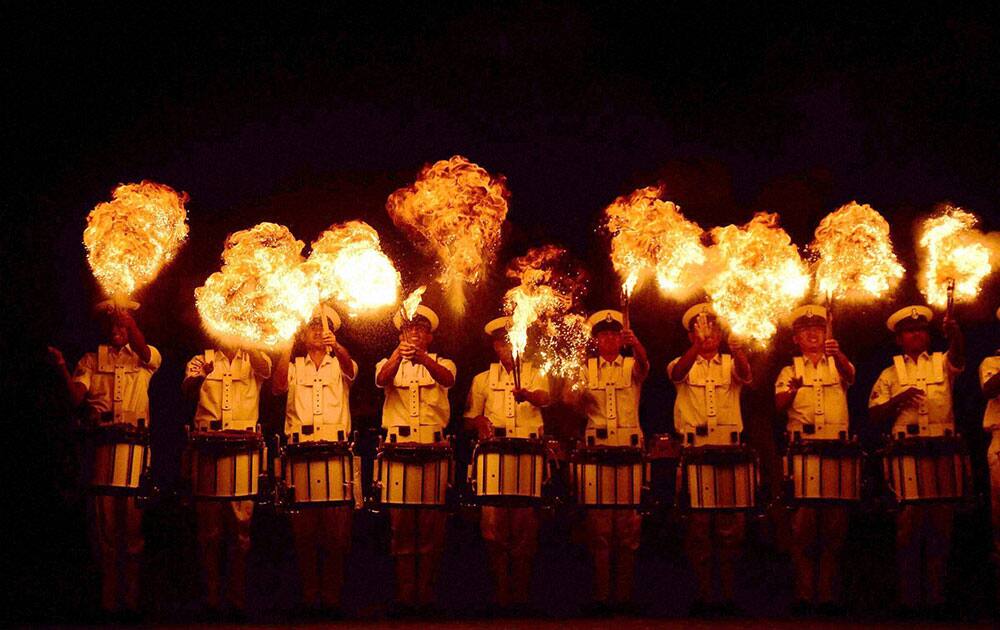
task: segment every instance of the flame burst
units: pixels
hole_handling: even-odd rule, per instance
[[[647,276],[655,273],[659,287],[664,294],[680,298],[694,289],[696,276],[690,271],[706,262],[706,249],[701,242],[703,231],[697,224],[686,219],[673,202],[661,200],[665,188],[661,185],[638,189],[629,195],[617,198],[605,211],[607,229],[611,235],[611,258],[615,269],[624,282],[622,286],[626,295],[631,295],[637,284]]]
[[[196,305],[206,330],[224,343],[244,347],[271,348],[290,343],[299,327],[310,318],[319,300],[316,280],[301,256],[304,244],[296,239],[286,227],[270,223],[261,223],[250,229],[237,232],[228,236],[222,256],[223,268],[209,277],[203,286],[195,289]]]
[[[421,303],[423,295],[426,289],[426,286],[421,286],[409,293],[408,297],[403,300],[401,307],[401,312],[406,320],[411,320],[416,315],[417,309]]]
[[[940,207],[937,213],[923,221],[918,240],[921,256],[921,272],[918,278],[918,284],[928,303],[933,306],[944,307],[947,302],[947,281],[952,278],[955,282],[954,296],[956,301],[971,301],[979,294],[982,282],[1000,258],[1000,233],[985,234],[973,228],[979,220],[975,215],[956,207],[945,205]]]
[[[331,226],[313,243],[308,261],[316,274],[320,300],[332,299],[343,305],[352,317],[361,312],[375,310],[395,304],[398,300],[401,283],[400,275],[390,260],[382,251],[378,235],[374,228],[362,221],[352,221]]]
[[[188,235],[187,215],[184,205],[188,198],[187,193],[178,193],[168,186],[148,181],[137,184],[124,184],[114,188],[112,201],[98,204],[89,214],[83,240],[88,253],[88,262],[99,284],[108,297],[123,300],[152,281],[163,266],[171,261]]]
[[[461,314],[465,307],[464,284],[475,285],[485,276],[487,268],[493,261],[501,237],[501,226],[507,214],[509,192],[502,176],[495,176],[460,155],[424,167],[413,185],[397,190],[388,197],[386,208],[395,225],[404,231],[425,254],[436,257],[442,267],[438,280],[444,288],[454,309]]]
[[[714,244],[710,250],[710,261],[713,271],[704,286],[718,315],[728,323],[731,331],[736,337],[749,340],[762,348],[774,334],[779,317],[791,310],[807,291],[810,279],[805,265],[787,233],[778,226],[778,214],[761,212],[742,228],[732,225],[711,229]]]
[[[818,295],[822,297],[829,296],[836,299],[858,302],[881,298],[890,290],[896,287],[903,276],[904,272],[893,251],[888,222],[872,207],[851,202],[826,216],[815,231],[815,239],[808,249],[817,257],[814,269]]]
[[[589,328],[584,317],[570,311],[576,308],[586,291],[586,274],[579,265],[572,261],[565,250],[551,245],[532,249],[524,256],[514,259],[508,266],[507,277],[519,281],[518,285],[507,291],[504,298],[505,308],[512,320],[508,333],[514,357],[522,357],[527,353],[528,330],[534,323],[541,329],[534,363],[543,374],[564,377],[575,376],[581,366],[589,336]]]

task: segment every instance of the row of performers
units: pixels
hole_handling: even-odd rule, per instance
[[[339,608],[345,556],[351,540],[352,498],[359,502],[357,462],[343,446],[352,430],[348,394],[359,368],[335,334],[341,324],[337,313],[326,306],[300,333],[304,356],[283,352],[274,363],[265,353],[229,348],[210,349],[188,361],[183,391],[198,402],[185,467],[195,493],[199,554],[208,609],[245,609],[245,572],[257,480],[268,460],[254,439],[262,381],[271,378],[276,392],[287,392],[286,448],[301,454],[278,473],[309,508],[292,511],[291,520],[306,607]],[[887,323],[901,351],[875,382],[869,401],[870,418],[890,431],[896,443],[927,442],[931,450],[906,450],[885,469],[896,481],[896,496],[916,495],[917,501],[904,503],[896,518],[899,602],[903,607],[943,606],[946,563],[952,535],[954,503],[918,500],[961,494],[961,460],[948,458],[948,445],[933,447],[934,440],[955,440],[951,382],[964,366],[962,333],[954,320],[944,319],[949,351],[930,352],[931,309],[912,305],[892,314]],[[684,467],[691,511],[684,545],[697,579],[699,606],[732,606],[737,562],[757,472],[751,459],[733,454],[743,430],[739,391],[753,379],[744,348],[732,337],[722,353],[723,330],[709,304],[698,304],[682,316],[691,347],[666,367],[676,389],[675,426],[688,452],[702,452],[701,464]],[[444,545],[445,513],[441,507],[452,460],[442,434],[450,415],[448,390],[455,382],[455,363],[430,351],[439,319],[423,304],[411,320],[394,319],[400,334],[398,347],[375,367],[376,385],[385,391],[382,423],[386,436],[376,472],[382,501],[389,507],[398,606],[405,611],[433,605],[435,577]],[[627,455],[643,445],[638,419],[640,390],[650,368],[645,349],[617,311],[603,310],[589,318],[598,356],[588,359],[577,390],[588,420],[572,481],[586,512],[586,535],[594,569],[593,599],[609,607],[629,603],[641,522],[633,492],[642,481],[641,464]],[[527,362],[516,370],[506,332],[509,321],[500,317],[485,325],[498,361],[473,379],[464,416],[465,426],[478,434],[484,457],[476,459],[477,494],[486,499],[480,522],[494,575],[498,607],[526,604],[540,518],[532,502],[503,501],[505,495],[536,498],[544,455],[529,446],[542,438],[542,408],[550,403],[549,381]],[[827,338],[826,309],[810,304],[793,313],[793,338],[800,352],[776,379],[775,398],[795,444],[845,446],[849,435],[846,389],[854,383],[856,370],[835,339]],[[109,611],[136,609],[139,593],[138,566],[144,543],[134,489],[149,455],[138,439],[110,438],[93,452],[90,524],[102,574],[102,607]],[[95,425],[144,427],[149,416],[148,385],[161,360],[126,310],[108,312],[106,344],[83,357],[71,375],[58,349],[49,349],[75,404],[86,407]],[[839,558],[847,530],[849,501],[802,501],[792,519],[796,599],[802,606],[838,604]],[[795,460],[797,497],[857,499],[858,463],[842,450],[803,449]],[[1000,355],[987,358],[980,369],[981,386],[988,400],[985,429],[1000,430]],[[1000,511],[1000,434],[996,432],[989,450],[994,520]],[[227,578],[222,580],[221,551],[227,546]]]

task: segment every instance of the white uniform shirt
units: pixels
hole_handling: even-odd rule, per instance
[[[506,371],[500,362],[492,363],[489,370],[479,373],[474,377],[467,402],[465,417],[474,418],[483,415],[489,418],[494,427],[507,429],[507,437],[529,437],[532,432],[537,436],[542,432],[543,420],[540,408],[527,401],[516,403],[512,391],[514,387],[513,373]],[[523,389],[531,391],[539,390],[548,393],[550,389],[548,378],[540,373],[529,363],[523,363],[521,367],[521,384]]]
[[[220,421],[220,430],[249,430],[255,428],[259,415],[259,397],[262,384],[271,375],[271,359],[264,354],[265,366],[261,372],[255,372],[246,352],[238,350],[232,363],[221,350],[206,350],[203,354],[194,356],[188,363],[186,373],[188,378],[200,376],[199,370],[194,364],[197,359],[213,363],[213,371],[201,383],[194,419],[196,428],[200,430],[212,430],[212,421]]]
[[[161,355],[155,347],[149,345],[150,359],[146,364],[127,344],[119,352],[107,345],[101,345],[96,353],[86,353],[78,363],[71,380],[86,387],[85,402],[101,415],[110,414],[110,422],[137,425],[140,419],[149,426],[149,405],[148,388],[152,376],[162,364]]]
[[[780,372],[775,385],[776,394],[787,393],[791,388],[791,381],[796,378],[802,378],[802,385],[798,390],[787,412],[788,417],[787,428],[788,433],[799,432],[803,439],[838,439],[841,433],[847,436],[849,421],[849,415],[846,391],[850,383],[846,381],[837,368],[833,357],[825,357],[816,364],[803,356],[793,358],[793,365],[785,366]],[[816,429],[810,434],[803,433],[803,425],[811,425]]]
[[[326,353],[318,368],[309,356],[298,357],[288,365],[288,393],[286,409],[285,434],[289,437],[297,433],[299,441],[341,441],[350,439],[351,419],[349,404],[349,389],[354,379],[343,372],[339,360]],[[301,430],[303,425],[312,426],[312,432],[308,435]],[[357,373],[357,364],[352,360],[355,376]]]
[[[888,402],[892,397],[911,387],[916,387],[925,393],[925,402],[920,405],[908,405],[901,409],[892,427],[892,436],[903,434],[910,436],[937,437],[954,431],[954,419],[952,401],[952,381],[961,370],[951,365],[945,353],[937,352],[930,354],[926,352],[920,354],[916,362],[907,355],[898,355],[894,357],[892,366],[883,371],[873,387],[869,401],[869,408]],[[918,433],[908,433],[908,425],[918,426]]]
[[[1000,396],[996,396],[988,401],[984,416],[983,426],[985,430],[994,431],[1000,430]],[[986,357],[981,364],[979,370],[980,386],[984,386],[989,379],[1000,371],[1000,351],[994,356]]]
[[[423,366],[403,359],[392,381],[384,387],[385,397],[382,418],[382,427],[390,429],[390,434],[402,427],[408,427],[411,435],[402,437],[404,441],[433,442],[433,433],[443,431],[449,421],[450,407],[447,388],[435,381],[428,370]],[[430,353],[430,358],[446,368],[455,376],[458,372],[453,361]],[[376,377],[388,359],[383,359],[375,366]]]
[[[632,445],[632,435],[641,437],[639,417],[640,398],[643,379],[636,369],[634,357],[617,356],[614,361],[609,362],[599,357],[588,359],[582,375],[584,410],[588,418],[586,429],[588,441],[594,435],[596,444],[621,445]],[[607,438],[601,438],[597,433],[607,431]]]
[[[750,382],[741,380],[736,371],[735,362],[729,354],[717,354],[708,360],[699,355],[685,377],[679,381],[673,379],[673,369],[681,357],[676,358],[667,365],[668,373],[677,390],[674,411],[674,424],[676,431],[687,439],[688,434],[694,436],[693,446],[712,445],[726,445],[738,443],[738,435],[743,429],[740,404],[740,393],[743,385]],[[697,427],[706,427],[708,435],[697,435]],[[733,441],[733,434],[737,434],[737,439]]]

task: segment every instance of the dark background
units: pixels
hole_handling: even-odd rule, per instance
[[[96,577],[88,562],[79,496],[73,491],[64,401],[42,360],[46,343],[61,347],[71,365],[100,341],[89,309],[100,297],[85,261],[82,233],[87,213],[119,183],[150,179],[189,193],[190,239],[173,264],[140,296],[139,323],[165,360],[151,387],[157,479],[169,487],[190,408],[178,395],[184,362],[204,346],[192,293],[217,267],[225,234],[266,220],[283,223],[307,243],[333,222],[361,218],[375,226],[409,289],[434,277],[433,263],[419,255],[389,221],[383,205],[390,192],[413,181],[422,164],[460,154],[506,178],[511,191],[509,227],[494,275],[474,293],[461,320],[444,309],[437,347],[460,366],[452,404],[457,414],[472,376],[490,360],[479,328],[499,309],[504,262],[549,241],[567,247],[594,277],[586,306],[596,309],[614,304],[616,284],[597,222],[614,197],[661,180],[687,216],[705,227],[746,222],[757,210],[777,211],[796,244],[805,246],[823,215],[854,199],[874,206],[891,222],[895,247],[909,273],[891,302],[841,313],[837,333],[860,373],[850,401],[860,427],[870,386],[893,352],[883,319],[898,306],[921,298],[914,285],[913,223],[946,199],[979,214],[984,230],[999,230],[1000,121],[996,8],[967,12],[951,3],[904,15],[854,7],[810,6],[816,13],[796,15],[761,5],[645,8],[618,3],[584,9],[557,2],[458,8],[388,7],[362,15],[338,7],[273,12],[257,8],[149,9],[120,4],[72,8],[34,4],[13,12],[7,25],[8,191],[4,223],[5,391],[13,395],[7,428],[12,467],[13,585],[7,610],[28,618],[71,618],[89,606]],[[672,303],[650,289],[636,295],[631,317],[656,369],[644,388],[643,425],[650,433],[669,429],[673,394],[661,367],[687,347],[678,320],[688,304]],[[983,406],[974,375],[980,359],[997,347],[998,280],[991,279],[978,303],[958,309],[969,338],[969,367],[956,384],[956,411],[982,472],[986,437],[978,430]],[[148,513],[152,583],[169,591],[150,605],[168,615],[183,609],[194,591],[183,510],[169,506]],[[373,385],[373,363],[392,348],[395,333],[387,321],[348,322],[342,334],[362,368],[351,402],[358,424],[373,423],[381,401]],[[641,599],[675,615],[685,609],[687,574],[666,525],[649,542]],[[981,607],[989,591],[985,511],[963,516],[955,556],[955,595],[968,605]],[[771,351],[754,357],[757,387],[745,394],[748,432],[765,455],[774,453],[770,386],[792,347],[784,332]],[[891,572],[891,530],[883,517],[859,517],[851,576]],[[746,607],[778,613],[788,590],[784,564],[752,549]],[[444,577],[450,604],[489,596],[484,568],[457,555]],[[387,601],[390,584],[376,521],[362,520],[361,534],[376,532],[358,561],[380,567],[361,601]],[[265,520],[260,566],[273,560],[289,574],[280,518]],[[585,566],[577,548],[567,548],[568,562],[555,554],[539,567],[546,597],[556,588],[543,576]],[[855,588],[860,611],[879,611],[892,596],[887,584]],[[568,611],[587,594],[582,577],[555,593]],[[281,400],[264,404],[265,423],[280,424]],[[454,540],[472,544],[475,532],[458,520]],[[760,548],[782,547],[765,533]],[[426,303],[443,307],[432,288]],[[184,579],[165,579],[173,567]]]

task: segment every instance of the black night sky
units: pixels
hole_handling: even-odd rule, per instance
[[[615,197],[661,180],[687,216],[705,227],[747,222],[757,210],[777,211],[796,244],[806,245],[821,217],[852,199],[871,204],[891,222],[897,252],[909,273],[892,301],[842,316],[839,336],[860,370],[850,403],[862,421],[869,388],[893,349],[883,321],[894,308],[917,299],[912,223],[946,200],[979,214],[984,230],[1000,230],[1000,79],[996,8],[966,13],[958,2],[893,14],[882,8],[808,4],[809,13],[785,13],[762,3],[728,7],[609,3],[586,9],[563,3],[510,3],[460,7],[384,6],[364,14],[340,7],[276,10],[234,5],[185,10],[114,3],[71,7],[33,3],[7,19],[8,193],[4,223],[5,391],[29,395],[6,422],[11,451],[35,480],[16,490],[15,526],[38,558],[16,574],[9,610],[29,619],[71,619],[90,604],[88,587],[60,574],[89,572],[82,517],[66,491],[60,397],[42,362],[46,343],[60,346],[71,364],[99,342],[89,309],[99,298],[81,243],[87,213],[119,183],[151,179],[189,193],[190,239],[173,264],[142,295],[138,321],[165,359],[151,389],[155,437],[169,461],[154,466],[165,486],[176,473],[175,456],[191,411],[178,392],[184,362],[204,346],[192,292],[217,268],[225,235],[265,220],[285,224],[306,244],[332,223],[358,218],[373,224],[410,288],[433,279],[433,265],[409,245],[384,212],[385,197],[413,180],[423,164],[459,154],[506,178],[511,191],[509,223],[494,275],[475,293],[464,319],[444,315],[437,344],[458,363],[460,376],[451,401],[457,414],[472,376],[490,360],[480,327],[500,308],[503,263],[530,247],[551,242],[564,246],[588,268],[593,280],[586,306],[597,309],[616,299],[606,241],[597,229],[601,212]],[[661,367],[687,347],[678,321],[685,308],[648,291],[635,298],[633,320],[655,366],[644,392],[643,426],[654,433],[669,429],[673,394]],[[958,310],[969,339],[969,368],[960,379],[957,412],[982,469],[982,407],[973,368],[998,345],[996,274],[977,303]],[[362,377],[351,399],[357,423],[376,422],[380,400],[371,381],[375,361],[392,349],[394,332],[386,321],[345,326],[344,336],[360,364]],[[759,388],[746,394],[752,434],[767,444],[772,430],[771,384],[792,343],[783,334],[770,354],[754,358]],[[955,575],[988,592],[984,539],[957,552]],[[483,597],[484,582],[445,573],[462,597]],[[169,618],[188,595],[173,584],[158,611]],[[152,532],[146,546],[165,558],[176,539]],[[683,612],[684,597],[661,585],[667,615]],[[879,590],[872,596],[857,586],[863,611],[876,609]],[[979,513],[966,524],[985,538],[985,516]],[[162,507],[160,524],[185,521]],[[264,405],[280,423],[281,402]],[[981,594],[962,601],[982,606]]]

